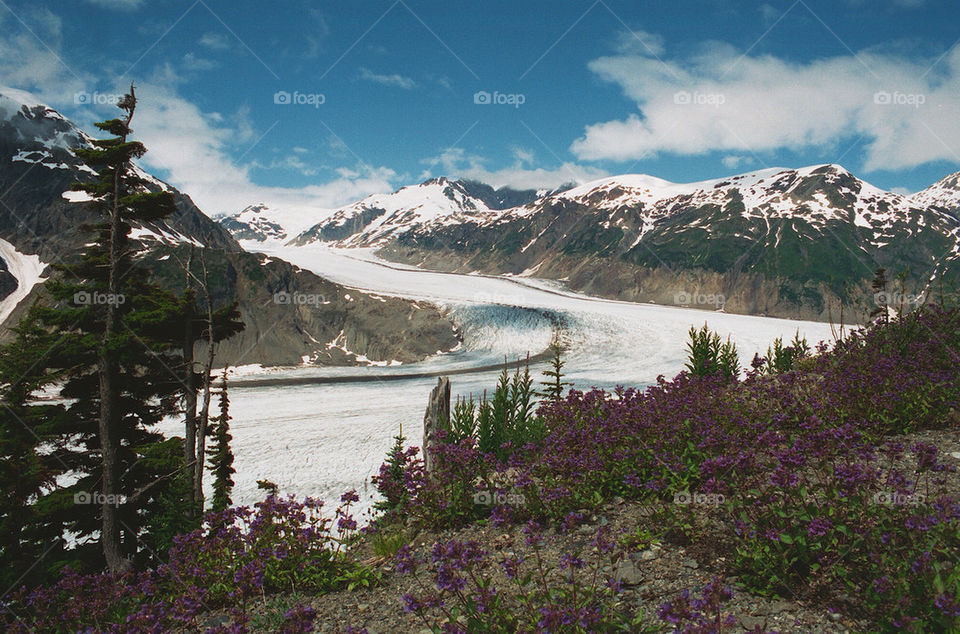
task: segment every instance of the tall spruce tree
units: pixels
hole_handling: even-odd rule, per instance
[[[170,192],[149,193],[135,172],[133,162],[147,151],[141,143],[129,139],[137,102],[133,86],[117,104],[124,116],[95,124],[112,136],[75,151],[97,173],[90,181],[74,184],[74,189],[89,194],[100,213],[100,222],[92,227],[96,238],[82,248],[75,262],[53,266],[54,273],[44,285],[52,302],[34,306],[19,327],[17,345],[29,346],[29,380],[4,395],[12,411],[23,408],[20,418],[40,438],[54,443],[56,464],[43,460],[52,469],[72,473],[72,485],[56,487],[54,479],[46,478],[53,490],[37,499],[30,510],[41,519],[32,527],[56,539],[69,529],[77,544],[70,552],[71,562],[89,568],[105,565],[110,571],[125,571],[140,555],[140,545],[146,537],[146,518],[158,511],[171,479],[180,469],[179,439],[166,440],[152,428],[174,410],[182,384],[171,370],[180,364],[178,353],[164,340],[178,317],[177,297],[149,282],[148,272],[138,262],[129,238],[131,224],[160,220],[175,211],[174,200]],[[60,384],[65,409],[49,419],[39,418],[31,397],[53,378]],[[98,534],[100,557],[93,556],[93,536]],[[34,447],[34,453],[43,456],[46,448]],[[15,374],[4,377],[16,384]]]

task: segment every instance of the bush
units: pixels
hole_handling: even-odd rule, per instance
[[[701,377],[718,375],[729,378],[738,378],[740,371],[739,359],[736,347],[729,338],[724,343],[718,334],[711,332],[706,324],[698,331],[692,326],[689,332],[690,341],[687,343],[689,356],[686,368],[691,375]]]

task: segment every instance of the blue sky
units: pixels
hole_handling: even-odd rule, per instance
[[[643,172],[682,183],[767,167],[837,162],[882,188],[915,191],[960,168],[960,9],[953,0],[771,0],[767,3],[708,0],[669,3],[603,0],[452,2],[377,0],[362,3],[308,2],[89,0],[62,2],[0,0],[0,84],[30,91],[89,129],[93,121],[113,115],[107,102],[133,80],[143,101],[133,128],[148,147],[147,167],[193,196],[208,214],[232,212],[258,200],[292,208],[331,207],[438,175],[472,177],[498,186],[547,187],[614,174]]]

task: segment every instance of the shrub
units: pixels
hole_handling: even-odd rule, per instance
[[[687,345],[689,357],[686,367],[690,374],[699,377],[718,375],[729,378],[735,378],[739,376],[740,370],[739,359],[736,347],[728,338],[724,343],[718,334],[711,332],[706,324],[699,331],[692,326],[689,333],[690,340]]]

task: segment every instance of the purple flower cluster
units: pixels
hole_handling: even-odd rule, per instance
[[[724,604],[733,597],[733,590],[716,577],[701,590],[700,596],[691,598],[690,590],[685,589],[673,599],[659,606],[657,612],[660,619],[672,625],[675,633],[692,634],[718,634],[723,631],[731,631],[737,622],[732,614],[723,615]]]
[[[897,434],[946,425],[960,408],[960,310],[932,307],[859,331],[795,364],[793,370],[771,375],[756,369],[741,381],[681,374],[669,381],[662,377],[646,390],[570,391],[563,400],[540,407],[547,433],[542,442],[512,456],[508,466],[482,455],[470,439],[436,446],[437,475],[429,479],[415,460],[403,479],[410,501],[406,513],[431,526],[448,526],[467,521],[484,511],[471,503],[471,496],[496,474],[510,470],[523,494],[524,506],[496,510],[494,522],[533,521],[525,538],[535,546],[542,523],[555,521],[562,532],[575,526],[580,510],[594,508],[614,497],[661,503],[666,528],[687,526],[690,507],[669,503],[677,492],[695,491],[725,498],[711,513],[732,527],[735,566],[744,582],[761,592],[798,591],[830,597],[830,588],[853,589],[880,623],[911,622],[945,614],[936,605],[943,579],[950,579],[947,592],[960,593],[960,579],[947,574],[960,547],[960,500],[941,493],[945,475],[956,470],[940,459],[936,446],[916,442],[908,448],[894,439]],[[959,623],[942,621],[947,630]]]
[[[250,604],[266,595],[282,591],[316,593],[338,588],[343,574],[360,567],[341,550],[352,529],[341,526],[335,536],[330,529],[331,520],[321,515],[322,501],[309,498],[303,501],[272,496],[252,508],[236,507],[206,517],[202,528],[176,538],[166,562],[153,569],[121,575],[101,574],[79,575],[66,568],[58,584],[13,593],[0,614],[1,628],[9,632],[72,631],[162,632],[174,629],[198,629],[201,615],[226,605],[231,606],[232,623],[210,629],[217,632],[247,632]],[[285,615],[281,632],[310,632],[315,612],[309,606],[297,606]],[[335,514],[342,520],[350,519],[349,506],[358,498],[351,491]]]

